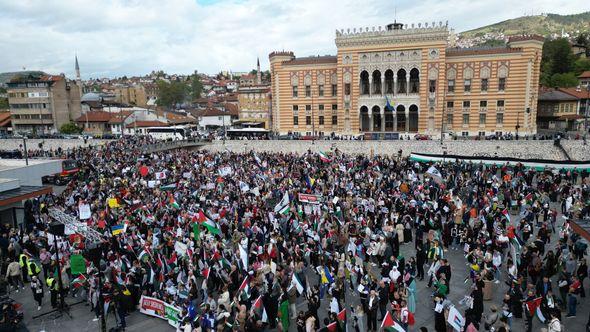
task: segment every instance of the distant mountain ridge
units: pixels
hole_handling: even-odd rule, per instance
[[[553,38],[560,37],[564,37],[575,38],[579,34],[583,32],[590,32],[590,11],[569,15],[547,14],[528,16],[524,16],[508,20],[466,31],[457,34],[460,40],[466,41],[471,40],[474,45],[484,44],[491,40],[496,40],[505,39],[507,36],[521,34],[535,34]]]

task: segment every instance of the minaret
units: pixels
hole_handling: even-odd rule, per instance
[[[76,83],[78,86],[80,93],[80,98],[81,98],[83,93],[82,90],[82,85],[81,83],[80,70],[77,55],[75,57],[75,65],[76,79]]]
[[[257,58],[257,85],[261,85],[262,83],[261,74],[259,58]]]

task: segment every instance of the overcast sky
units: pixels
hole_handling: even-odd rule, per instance
[[[78,55],[83,78],[139,75],[160,69],[170,73],[190,73],[195,70],[211,74],[223,70],[246,71],[254,68],[258,56],[263,69],[268,69],[268,53],[274,50],[293,50],[297,56],[335,54],[334,38],[336,29],[385,25],[397,18],[397,22],[410,23],[447,21],[458,32],[531,13],[538,14],[543,12],[571,14],[590,10],[589,0],[531,0],[525,1],[503,0],[386,0],[370,1],[348,0],[138,0],[0,0],[0,72],[28,69],[74,76],[74,54]]]

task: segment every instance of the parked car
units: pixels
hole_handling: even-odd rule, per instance
[[[430,140],[430,137],[428,135],[420,134],[416,134],[414,137],[414,139],[419,140]]]

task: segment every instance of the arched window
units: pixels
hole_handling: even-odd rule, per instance
[[[360,75],[360,81],[361,95],[368,95],[369,93],[369,75],[367,71],[362,71]]]
[[[381,94],[381,74],[379,70],[375,70],[372,75],[373,89],[372,93],[377,95],[380,94]]]
[[[407,92],[406,81],[406,72],[404,69],[400,69],[397,73],[397,86],[398,90],[397,93],[405,93]]]
[[[393,71],[390,69],[389,69],[385,71],[385,93],[388,94],[392,94],[394,93],[393,88],[394,84],[393,79]]]
[[[419,86],[420,82],[419,77],[419,71],[417,68],[413,68],[410,72],[410,93],[419,93]]]

